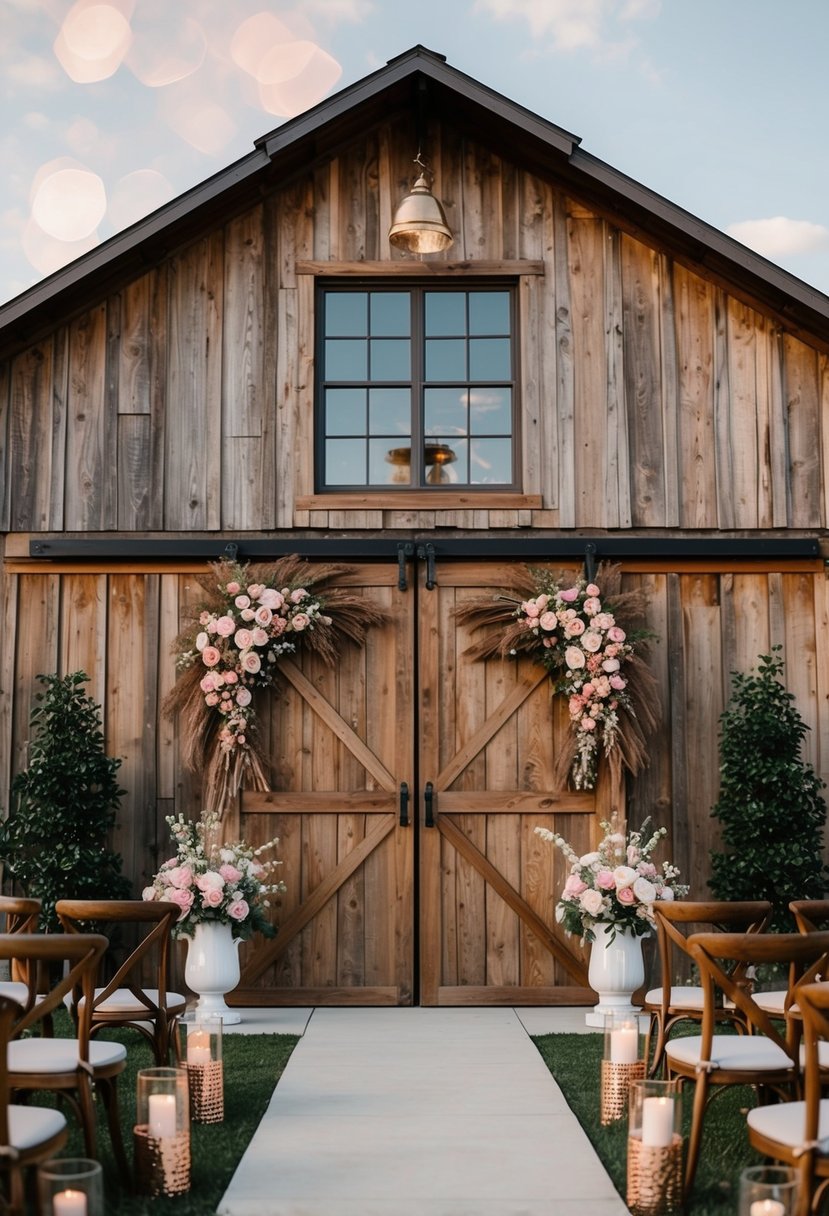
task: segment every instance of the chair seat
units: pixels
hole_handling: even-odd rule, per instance
[[[145,1020],[151,1012],[126,988],[119,988],[109,997],[94,1008],[94,1016],[109,1015]],[[167,992],[166,999],[168,1014],[174,1014],[186,1008],[186,999],[183,995],[173,992]],[[143,989],[151,1003],[158,1004],[158,989]],[[95,992],[96,999],[104,989],[98,988]],[[83,999],[77,1003],[80,1009],[83,1005]]]
[[[703,1006],[703,993],[701,988],[692,986],[678,986],[670,988],[670,1007],[679,1007],[702,1011]],[[646,1006],[652,1006],[661,1007],[663,996],[662,987],[649,990],[646,994],[644,1000]]]
[[[785,1017],[785,1004],[788,994],[787,990],[755,991],[753,998],[757,1006],[769,1013]],[[788,1012],[798,1012],[797,1005],[793,1004]]]
[[[805,1101],[793,1101],[784,1103],[768,1105],[750,1109],[747,1116],[748,1125],[761,1136],[791,1148],[796,1148],[804,1144],[805,1112]],[[818,1151],[824,1156],[829,1152],[829,1099],[822,1099],[819,1108],[818,1140],[823,1141]]]
[[[66,1120],[60,1112],[52,1109],[11,1104],[7,1108],[10,1146],[20,1152],[32,1149],[58,1135],[66,1126]]]
[[[770,1040],[756,1035],[714,1035],[712,1041],[711,1058],[717,1068],[727,1071],[753,1071],[760,1070],[777,1071],[793,1067],[790,1058],[783,1050]],[[666,1048],[666,1054],[671,1067],[675,1062],[693,1068],[700,1060],[701,1036],[689,1036],[670,1040]]]
[[[28,999],[28,987],[26,983],[18,981],[9,980],[5,981],[0,981],[0,996],[8,997],[10,999],[25,1007]]]
[[[9,1073],[39,1074],[75,1072],[78,1067],[78,1044],[76,1039],[44,1038],[30,1038],[11,1041],[8,1045],[7,1059]],[[92,1068],[106,1068],[126,1060],[126,1048],[122,1044],[101,1040],[90,1041],[89,1058]]]

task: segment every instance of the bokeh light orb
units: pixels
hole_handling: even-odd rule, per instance
[[[255,78],[259,79],[258,69],[263,57],[276,47],[294,41],[295,36],[287,25],[271,13],[263,11],[253,15],[242,22],[235,31],[230,41],[230,55],[237,66]]]
[[[174,197],[175,192],[171,183],[162,173],[152,169],[140,169],[127,174],[119,179],[110,191],[107,216],[115,231],[123,230],[155,210]]]
[[[93,83],[110,77],[117,71],[129,48],[132,36],[130,23],[116,5],[95,3],[80,0],[67,13],[53,46],[55,55],[68,76],[77,83]]]
[[[200,68],[205,58],[207,43],[205,31],[195,19],[170,11],[164,16],[151,20],[144,18],[140,9],[133,28],[133,41],[126,59],[126,64],[140,82],[149,88],[161,88],[190,76]]]
[[[60,269],[65,265],[93,249],[99,242],[98,233],[93,233],[80,242],[67,242],[53,238],[43,231],[34,219],[30,218],[24,228],[21,239],[21,245],[27,261],[42,275],[49,275]]]
[[[71,242],[82,241],[93,233],[106,212],[106,193],[102,179],[96,174],[84,168],[61,168],[42,177],[34,192],[32,202],[32,216],[41,229],[50,236],[62,241]]]
[[[259,88],[260,105],[269,113],[284,117],[294,117],[315,105],[327,95],[340,78],[342,71],[340,63],[314,43],[313,53],[307,56],[303,53],[303,65],[297,74],[287,79],[271,82],[260,81]]]

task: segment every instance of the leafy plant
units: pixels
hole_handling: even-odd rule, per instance
[[[121,872],[121,857],[105,845],[123,793],[115,776],[122,761],[105,755],[99,706],[83,690],[89,678],[83,671],[62,676],[38,675],[46,690],[36,696],[30,720],[29,766],[12,780],[12,809],[8,819],[0,825],[0,857],[14,883],[28,896],[42,900],[40,928],[46,931],[60,928],[53,908],[59,898],[124,898],[130,896],[130,883]]]
[[[771,928],[789,932],[795,927],[787,905],[793,899],[822,898],[828,875],[822,861],[822,834],[827,811],[821,792],[825,784],[800,754],[807,728],[794,704],[795,698],[780,682],[783,660],[775,653],[761,656],[756,673],[734,673],[732,698],[721,717],[720,766],[720,796],[711,813],[722,825],[724,852],[712,852],[710,888],[717,899],[769,899],[775,907]]]

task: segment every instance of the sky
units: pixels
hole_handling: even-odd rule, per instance
[[[829,83],[824,62],[829,40],[829,4],[821,0],[553,0],[253,0],[0,0],[0,303],[7,301],[145,215],[251,151],[254,140],[419,43],[446,56],[449,64],[581,138],[581,147],[829,295]]]

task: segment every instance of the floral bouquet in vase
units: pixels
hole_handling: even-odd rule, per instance
[[[163,863],[152,882],[143,892],[144,900],[163,900],[178,904],[180,913],[172,935],[192,937],[199,923],[229,924],[234,939],[247,940],[256,931],[273,938],[275,930],[268,917],[270,896],[287,890],[283,881],[273,881],[273,871],[282,864],[278,859],[265,857],[279,844],[276,838],[254,848],[244,842],[218,843],[218,816],[205,815],[199,822],[187,821],[182,814],[166,818],[176,845],[176,855]]]
[[[658,901],[669,901],[687,894],[688,887],[677,882],[679,871],[670,861],[664,861],[659,869],[651,856],[667,831],[663,827],[649,833],[649,818],[639,830],[627,833],[615,822],[602,821],[604,835],[596,850],[580,855],[558,834],[541,827],[535,827],[535,833],[561,850],[571,868],[556,907],[556,918],[568,934],[578,936],[587,942],[594,942],[596,926],[609,926],[613,937],[619,930],[641,937],[649,932],[654,922],[653,906]]]

